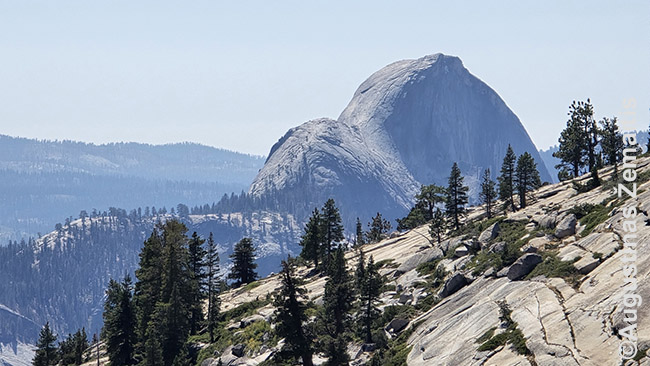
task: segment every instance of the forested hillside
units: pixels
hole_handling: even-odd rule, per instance
[[[193,205],[216,202],[223,194],[245,190],[263,163],[263,158],[190,143],[153,146],[145,144],[125,143],[98,145],[67,141],[41,141],[0,135],[0,245],[5,245],[9,239],[18,240],[51,231],[56,223],[64,221],[66,217],[77,217],[81,210],[106,210],[110,207],[137,207],[154,206],[171,208],[180,203]]]
[[[174,218],[183,222],[189,229],[207,237],[210,232],[214,233],[216,246],[224,259],[222,265],[226,270],[229,266],[228,255],[232,252],[234,244],[246,236],[251,237],[257,250],[258,270],[262,276],[277,270],[280,259],[297,252],[296,245],[300,229],[291,216],[261,211],[242,213],[191,215],[185,206],[179,205],[174,211],[181,211],[181,215],[173,215],[161,210],[153,213],[151,209],[126,211],[114,208],[104,212],[92,212],[59,226],[52,232],[39,239],[20,242],[11,242],[9,246],[0,247],[0,336],[0,343],[14,343],[19,340],[29,344],[35,341],[40,327],[49,320],[55,332],[65,332],[85,327],[89,333],[98,332],[102,324],[101,313],[106,287],[110,278],[122,278],[126,274],[133,276],[139,259],[137,255],[156,224]]]

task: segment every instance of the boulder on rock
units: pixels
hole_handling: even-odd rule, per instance
[[[510,268],[506,267],[504,268],[503,268],[496,273],[496,277],[499,278],[506,277],[508,273],[509,269]]]
[[[563,218],[557,226],[555,232],[555,236],[560,239],[576,234],[576,229],[577,219],[574,214],[569,214]]]
[[[498,222],[492,225],[483,231],[479,236],[478,241],[483,245],[487,243],[491,240],[497,237],[500,231],[500,227]]]
[[[410,257],[396,269],[396,274],[402,274],[410,271],[418,267],[418,265],[432,261],[439,258],[443,257],[443,253],[441,249],[437,248],[429,248],[417,253]]]
[[[404,293],[400,295],[399,302],[401,304],[406,304],[413,301],[413,295],[409,293]]]
[[[530,239],[527,244],[524,245],[521,249],[522,252],[529,253],[535,253],[545,249],[546,245],[552,240],[548,237],[535,237],[537,238]]]
[[[530,273],[538,264],[542,262],[542,258],[541,255],[533,253],[529,253],[524,255],[515,261],[508,269],[507,275],[508,279],[513,281],[521,279]]]
[[[484,277],[489,277],[496,276],[496,273],[493,267],[491,267],[487,269],[483,274]]]
[[[446,280],[444,285],[438,295],[442,298],[447,297],[453,294],[468,284],[467,278],[460,272],[455,272],[451,277]]]
[[[492,253],[502,253],[505,249],[506,247],[506,243],[503,241],[492,244],[489,248],[488,251]]]
[[[394,334],[398,334],[403,330],[404,330],[409,323],[409,320],[399,318],[395,318],[386,326],[385,330],[390,333]]]
[[[233,346],[231,350],[232,355],[236,356],[237,357],[243,357],[244,355],[245,345],[243,344],[238,344],[234,346]]]
[[[461,245],[455,249],[454,254],[455,257],[461,257],[465,256],[469,254],[469,250],[465,245]]]
[[[544,215],[538,215],[533,217],[532,220],[537,223],[539,227],[547,229],[552,229],[555,227],[557,218],[557,214],[553,213],[554,214]]]
[[[445,255],[447,255],[451,249],[452,249],[458,246],[461,242],[462,241],[460,237],[457,237],[446,240],[445,240],[438,244],[438,245]]]

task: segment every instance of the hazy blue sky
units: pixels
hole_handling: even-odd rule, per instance
[[[440,52],[459,56],[469,70],[496,90],[521,120],[538,147],[545,148],[556,142],[571,100],[591,97],[598,117],[622,114],[622,99],[636,97],[639,127],[648,126],[650,101],[650,4],[646,1],[376,1],[182,1],[0,1],[0,134],[55,139],[70,139],[95,142],[134,141],[157,143],[189,141],[264,155],[287,129],[316,117],[338,117],[359,84],[373,72],[393,61]]]

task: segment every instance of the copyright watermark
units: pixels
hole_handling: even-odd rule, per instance
[[[638,365],[638,362],[632,359],[638,354],[638,339],[637,335],[638,309],[644,303],[641,295],[637,293],[638,288],[637,269],[637,209],[636,205],[637,191],[637,178],[636,165],[637,156],[640,152],[635,128],[636,122],[636,99],[628,99],[623,102],[624,111],[621,126],[623,133],[623,140],[625,147],[623,153],[623,181],[618,183],[617,189],[619,198],[626,199],[630,198],[634,200],[628,205],[623,207],[623,247],[621,259],[622,270],[624,277],[624,293],[622,299],[624,321],[627,325],[618,331],[621,341],[618,348],[619,354],[625,365]]]

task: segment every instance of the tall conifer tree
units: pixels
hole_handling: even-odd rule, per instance
[[[56,364],[57,360],[57,348],[55,344],[57,337],[52,331],[49,326],[49,322],[46,322],[45,326],[41,330],[38,341],[37,342],[35,356],[33,360],[33,366],[51,366]]]
[[[363,230],[361,221],[357,216],[356,227],[356,237],[355,242],[357,246],[360,246],[365,244],[365,234]]]
[[[447,225],[444,213],[438,208],[435,212],[432,220],[429,226],[429,233],[433,239],[437,239],[437,242],[440,243],[442,236],[445,232]]]
[[[160,297],[162,276],[162,255],[163,247],[161,231],[163,230],[162,224],[158,224],[154,229],[151,235],[145,242],[140,254],[139,268],[135,271],[136,281],[133,301],[136,309],[137,325],[136,329],[137,337],[140,341],[137,345],[138,354],[144,352],[144,341],[150,327],[150,323],[155,309],[156,303],[160,301]]]
[[[220,259],[216,244],[215,244],[212,231],[210,232],[208,239],[206,263],[207,261],[207,296],[208,300],[207,319],[207,325],[210,342],[214,342],[214,332],[218,322],[220,307],[220,300],[219,298],[221,283],[219,276],[220,268]]]
[[[114,365],[134,365],[134,352],[136,340],[136,320],[135,313],[132,301],[132,284],[130,276],[128,274],[121,283],[111,279],[107,288],[103,314],[104,326],[104,335],[106,342],[107,351],[110,362]]]
[[[233,280],[236,287],[250,283],[256,280],[258,276],[255,270],[258,266],[255,262],[255,249],[250,238],[244,238],[235,245],[233,254],[229,257],[232,259],[233,265],[231,272],[227,277]]]
[[[275,299],[274,304],[277,309],[275,313],[276,333],[281,337],[285,339],[285,345],[281,353],[295,360],[301,358],[303,366],[312,366],[313,346],[312,338],[308,333],[305,326],[307,321],[306,310],[306,306],[301,299],[305,297],[306,291],[303,287],[303,282],[295,273],[295,264],[290,256],[286,261],[282,261],[282,271],[280,272],[281,284],[280,292]]]
[[[446,209],[446,213],[451,219],[455,229],[458,230],[460,227],[460,217],[465,214],[465,206],[468,202],[468,197],[467,193],[469,189],[468,187],[464,185],[464,179],[458,166],[455,162],[452,167],[448,182]]]
[[[189,242],[188,250],[190,282],[189,287],[190,293],[188,294],[189,298],[190,312],[190,334],[196,334],[204,320],[203,313],[203,302],[206,298],[206,281],[207,277],[205,269],[206,265],[205,261],[207,252],[203,247],[205,240],[201,238],[194,232]]]
[[[170,366],[181,351],[189,335],[190,327],[190,299],[187,295],[191,293],[191,272],[189,266],[188,239],[186,235],[187,227],[178,220],[170,220],[165,223],[163,233],[163,261],[162,282],[160,302],[156,304],[156,308],[154,316],[158,326],[164,364]]]
[[[338,209],[336,206],[334,199],[330,198],[325,203],[321,211],[321,228],[323,247],[321,251],[324,263],[328,264],[336,245],[340,243],[344,240],[344,230],[341,217]]]
[[[375,264],[373,256],[370,256],[366,266],[362,255],[359,260],[357,275],[357,287],[359,295],[359,323],[362,337],[366,343],[373,343],[372,331],[374,322],[379,318],[380,312],[377,305],[379,299],[382,282],[381,277]]]
[[[534,158],[527,152],[526,152],[520,156],[517,163],[515,182],[520,201],[520,207],[524,209],[527,205],[527,194],[541,186],[541,181]]]
[[[514,203],[514,190],[515,192],[514,184],[515,166],[517,158],[511,146],[509,144],[506,152],[498,179],[499,183],[499,198],[504,202],[503,209],[505,210],[509,207],[513,211],[517,210]]]
[[[369,230],[367,234],[367,237],[370,243],[379,242],[385,236],[383,235],[387,233],[391,230],[391,226],[390,222],[382,217],[381,213],[377,212],[376,216],[372,218],[372,222],[368,223]]]
[[[497,192],[495,188],[496,184],[491,178],[491,173],[489,168],[484,171],[481,183],[481,190],[479,194],[480,201],[485,205],[486,215],[488,219],[492,217],[493,211],[493,207]]]
[[[617,121],[617,117],[610,118],[604,118],[601,122],[601,128],[600,130],[602,135],[601,142],[602,151],[607,164],[612,165],[614,170],[613,175],[613,179],[618,179],[618,163],[622,161],[622,153],[624,146],[622,135],[619,131],[619,127]]]
[[[315,268],[319,268],[319,260],[322,254],[321,251],[321,247],[323,244],[323,236],[321,219],[321,215],[319,210],[315,208],[304,229],[304,233],[300,242],[302,249],[300,256],[307,261],[313,261]]]
[[[350,328],[350,312],[352,307],[354,296],[351,278],[347,270],[343,248],[339,247],[334,253],[330,266],[329,277],[325,285],[325,291],[323,297],[323,311],[319,323],[319,330],[324,335],[320,338],[323,351],[328,358],[327,365],[333,366],[348,365],[349,361],[347,354],[347,343],[349,336],[347,333]]]

